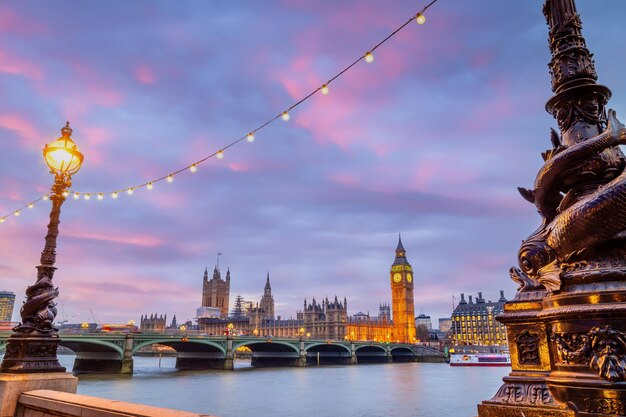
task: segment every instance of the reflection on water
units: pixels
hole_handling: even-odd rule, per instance
[[[476,415],[476,404],[493,396],[502,383],[501,379],[511,368],[451,367],[446,364],[434,364],[418,363],[329,366],[301,368],[270,368],[252,369],[247,362],[237,362],[235,371],[178,371],[174,368],[175,358],[161,358],[161,368],[158,357],[135,357],[133,376],[109,375],[79,375],[78,393],[157,406],[180,409],[224,417],[268,416],[285,417],[341,416],[346,417],[468,417]],[[59,359],[64,366],[71,370],[74,356],[61,355]]]

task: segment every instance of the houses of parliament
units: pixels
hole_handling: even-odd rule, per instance
[[[222,279],[219,267],[215,267],[211,279],[205,269],[203,280],[202,305],[197,311],[198,328],[205,333],[214,335],[228,333],[253,335],[267,337],[296,337],[335,340],[339,339],[410,343],[416,342],[413,287],[414,285],[412,268],[406,257],[406,252],[399,236],[394,261],[390,269],[390,281],[392,300],[391,307],[387,304],[380,304],[378,316],[361,313],[349,317],[347,299],[332,298],[304,300],[303,309],[296,312],[296,318],[284,319],[274,314],[274,301],[268,272],[262,297],[259,302],[253,303],[243,301],[241,297],[237,297],[232,314],[228,314],[230,291],[230,271],[226,271],[226,277]]]

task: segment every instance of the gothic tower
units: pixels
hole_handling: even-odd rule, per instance
[[[227,270],[225,281],[221,279],[221,274],[216,264],[214,269],[213,276],[211,280],[208,279],[208,271],[205,267],[203,282],[202,307],[210,307],[219,308],[221,317],[228,318],[230,282],[230,271]]]
[[[398,341],[406,343],[412,343],[416,335],[413,291],[414,285],[413,281],[412,268],[406,258],[406,253],[399,235],[399,239],[395,254],[395,259],[390,271],[390,279],[392,294],[392,316],[394,332],[392,342]]]
[[[265,286],[263,295],[259,304],[259,307],[262,311],[264,318],[274,320],[274,300],[271,292],[271,288],[269,276],[269,272],[268,272]]]

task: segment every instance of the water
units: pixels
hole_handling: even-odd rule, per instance
[[[275,417],[335,417],[459,417],[476,415],[476,404],[493,396],[502,383],[501,379],[511,368],[471,367],[451,367],[446,364],[413,363],[331,366],[300,368],[251,368],[243,362],[237,362],[235,371],[178,371],[174,368],[175,358],[161,358],[161,369],[157,357],[135,357],[133,376],[109,375],[79,375],[78,393],[125,401],[185,410],[224,417],[270,416]],[[60,362],[71,370],[74,356],[60,355]]]

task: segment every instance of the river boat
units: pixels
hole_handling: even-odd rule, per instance
[[[476,354],[454,354],[450,355],[450,366],[511,366],[510,354],[506,353]]]

